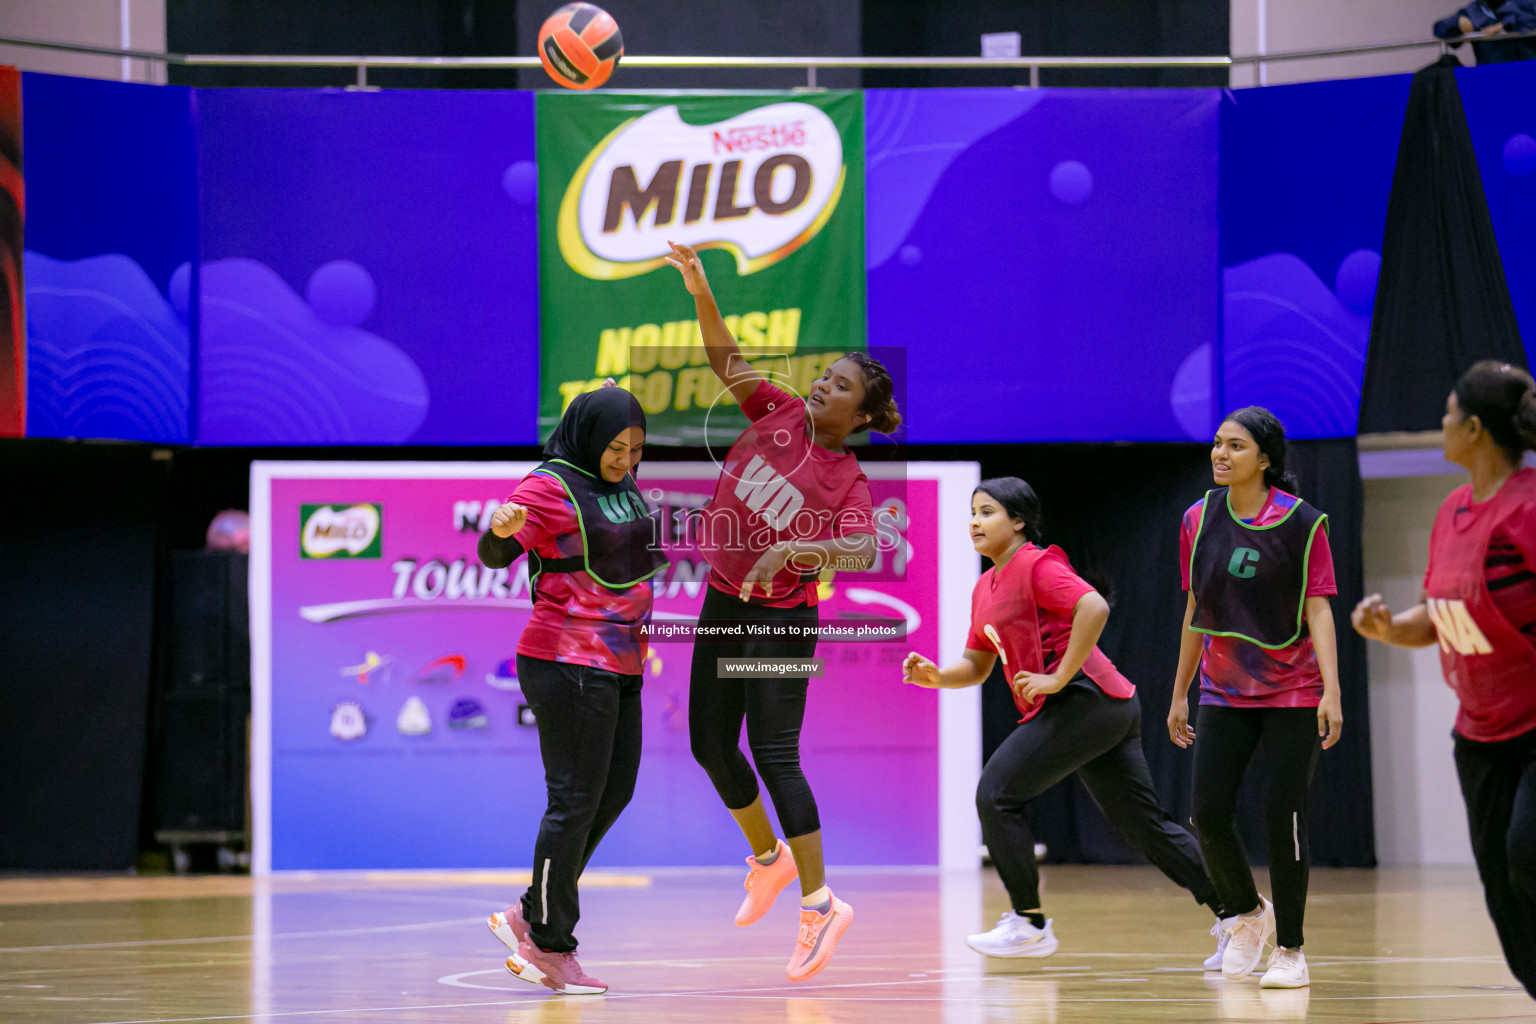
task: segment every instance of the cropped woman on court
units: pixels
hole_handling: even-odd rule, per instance
[[[661,552],[658,514],[646,507],[633,476],[645,439],[645,417],[635,396],[620,388],[609,386],[574,398],[544,449],[545,461],[518,484],[479,540],[479,558],[488,568],[506,567],[525,552],[529,558],[534,606],[517,648],[518,677],[536,718],[548,800],[535,845],[533,882],[518,903],[489,917],[488,926],[511,951],[506,967],[520,978],[564,994],[601,993],[608,986],[585,974],[576,959],[577,881],[595,849],[633,795],[641,751],[641,684],[652,598],[649,579],[668,564]]]
[[[1377,593],[1365,598],[1352,613],[1354,628],[1367,638],[1402,647],[1424,647],[1439,642],[1443,672],[1460,702],[1453,733],[1456,766],[1466,806],[1472,844],[1488,907],[1510,969],[1532,997],[1536,995],[1536,469],[1522,467],[1523,452],[1536,447],[1536,387],[1526,370],[1485,360],[1469,369],[1449,396],[1442,424],[1445,459],[1469,470],[1471,481],[1452,492],[1441,506],[1433,527],[1421,602],[1395,617]]]
[[[871,566],[876,550],[871,493],[865,476],[845,442],[850,435],[867,430],[892,433],[900,424],[890,375],[879,362],[857,352],[834,361],[803,399],[766,380],[741,355],[715,301],[696,252],[675,243],[667,262],[678,268],[695,305],[709,365],[752,423],[729,450],[712,500],[701,521],[701,545],[712,568],[699,623],[738,634],[695,640],[688,697],[691,748],[750,845],[745,898],[735,917],[738,925],[751,925],[767,913],[778,893],[799,875],[802,896],[797,944],[786,969],[789,980],[802,982],[825,968],[854,911],[825,885],[820,822],[815,799],[800,767],[799,742],[809,684],[808,676],[765,679],[722,678],[716,667],[719,658],[811,658],[816,646],[818,573],[824,567],[861,570]],[[778,840],[761,801],[757,775],[761,775],[777,811],[785,841]],[[750,766],[738,747],[744,722],[754,763]],[[768,626],[774,637],[751,637],[748,626]]]
[[[1021,479],[1009,477],[983,481],[973,493],[970,532],[977,551],[994,562],[973,589],[970,633],[962,659],[944,668],[914,652],[903,663],[903,682],[931,688],[958,688],[982,684],[1000,656],[1022,718],[1021,723],[988,759],[975,795],[984,839],[1012,903],[992,931],[967,937],[968,945],[985,955],[1014,958],[1050,956],[1059,947],[1052,923],[1042,912],[1033,837],[1026,818],[1028,806],[1047,789],[1075,772],[1110,824],[1137,850],[1221,919],[1222,911],[1194,838],[1167,815],[1152,784],[1141,741],[1141,709],[1134,687],[1096,646],[1111,611],[1103,597],[1075,573],[1059,547],[1040,548],[1041,508],[1033,489]]]
[[[1324,514],[1294,495],[1296,483],[1285,471],[1286,447],[1283,425],[1266,409],[1251,406],[1233,413],[1220,425],[1210,454],[1216,487],[1184,513],[1180,537],[1181,567],[1188,597],[1168,726],[1173,743],[1195,747],[1193,820],[1206,864],[1229,918],[1221,939],[1220,968],[1227,977],[1244,978],[1255,970],[1271,937],[1277,942],[1260,984],[1268,988],[1297,988],[1310,984],[1302,944],[1309,872],[1308,835],[1309,792],[1319,753],[1339,740],[1342,728],[1335,631],[1329,597],[1337,592]],[[1262,741],[1269,775],[1262,806],[1274,903],[1259,896],[1235,826],[1236,800],[1243,775]],[[1200,687],[1198,730],[1189,726],[1188,691],[1198,669]]]

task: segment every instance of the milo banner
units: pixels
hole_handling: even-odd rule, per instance
[[[707,366],[692,301],[666,257],[671,240],[698,248],[725,320],[750,360],[782,385],[801,394],[839,354],[865,346],[863,104],[857,92],[808,94],[540,94],[537,105],[541,238],[541,342],[540,437],[548,437],[568,402],[611,377],[636,394],[648,413],[651,442],[699,444],[711,437],[734,437],[746,423],[734,407],[710,417],[710,409],[732,403]]]

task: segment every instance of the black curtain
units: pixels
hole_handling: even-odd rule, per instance
[[[0,717],[5,732],[0,747],[0,870],[119,870],[131,867],[137,857],[148,709],[160,501],[165,465],[140,446],[88,445],[18,440],[0,442],[0,465],[5,483],[0,501]]]
[[[1412,82],[1388,208],[1381,270],[1373,314],[1359,418],[1359,433],[1437,429],[1448,393],[1463,371],[1480,359],[1495,358],[1525,367],[1526,360],[1456,80],[1457,59],[1447,56],[1416,73]]]
[[[1127,56],[1226,55],[1229,47],[1230,5],[1223,0],[1143,0],[1134,4],[1118,0],[1083,0],[1069,5],[1042,0],[862,0],[862,52],[868,56],[980,56],[982,33],[1019,32],[1021,53],[1028,56],[1122,55]],[[1101,69],[1041,69],[1041,85],[1071,87],[1226,87],[1229,77],[1227,68]],[[1016,86],[1029,84],[1027,70],[883,69],[865,72],[864,83],[867,88]]]
[[[1179,586],[1178,527],[1183,511],[1212,486],[1207,447],[1190,445],[1023,445],[1005,457],[983,459],[983,476],[1016,475],[1028,480],[1040,495],[1045,512],[1045,541],[1062,545],[1081,574],[1104,593],[1113,610],[1100,646],[1137,686],[1143,713],[1143,742],[1154,779],[1165,805],[1178,821],[1189,819],[1194,752],[1181,750],[1169,741],[1165,722],[1175,673],[1185,597]],[[1375,863],[1365,645],[1347,626],[1349,612],[1362,595],[1361,528],[1363,492],[1354,440],[1293,442],[1289,462],[1301,481],[1301,494],[1330,515],[1330,539],[1340,592],[1333,602],[1339,642],[1345,725],[1344,741],[1323,755],[1313,788],[1312,859],[1318,866],[1371,866]],[[1032,823],[1052,862],[1133,863],[1140,859],[1115,836],[1074,777],[1044,794],[1032,809]],[[984,754],[988,756],[1013,728],[1018,716],[999,670],[983,690]],[[1240,829],[1256,863],[1263,863],[1259,795],[1264,769],[1261,756],[1250,770],[1240,803]]]
[[[506,0],[302,0],[166,0],[167,49],[176,53],[458,56],[535,55],[531,38],[519,44],[516,3]],[[171,65],[167,68],[170,83],[203,87],[258,86],[305,87],[346,86],[356,82],[356,68],[279,68]],[[392,88],[518,88],[518,73],[514,70],[368,69],[369,85]],[[548,4],[551,14],[558,2]]]

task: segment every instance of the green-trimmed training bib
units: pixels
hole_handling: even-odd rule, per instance
[[[1230,509],[1228,487],[1208,491],[1191,555],[1190,588],[1196,602],[1190,629],[1211,635],[1237,637],[1267,649],[1280,649],[1295,643],[1305,632],[1304,610],[1311,550],[1318,530],[1327,528],[1327,516],[1299,498],[1280,520],[1259,527],[1242,522]]]
[[[662,549],[662,524],[659,509],[648,509],[632,476],[627,475],[620,484],[611,484],[562,459],[548,460],[532,471],[558,480],[574,504],[583,541],[583,555],[553,560],[543,559],[536,572],[567,572],[585,570],[597,583],[614,590],[626,589],[650,578],[670,564]]]

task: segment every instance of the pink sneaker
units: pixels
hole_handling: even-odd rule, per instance
[[[830,909],[825,915],[803,907],[800,912],[800,926],[796,947],[787,967],[787,978],[792,981],[805,981],[817,974],[829,964],[837,942],[850,925],[854,915],[851,906],[832,895]]]
[[[747,893],[735,917],[737,926],[749,926],[762,918],[772,906],[778,894],[799,876],[791,850],[781,839],[777,843],[778,856],[771,865],[761,865],[754,856],[747,858],[749,872],[744,882]]]
[[[487,921],[488,928],[509,950],[516,952],[520,943],[529,940],[530,929],[522,914],[520,901],[507,908],[506,913],[498,912],[491,914]]]
[[[518,950],[506,959],[506,968],[520,979],[535,984],[542,984],[556,993],[569,995],[600,994],[607,990],[608,985],[584,973],[574,953],[559,953],[543,950],[526,940],[519,943]]]

